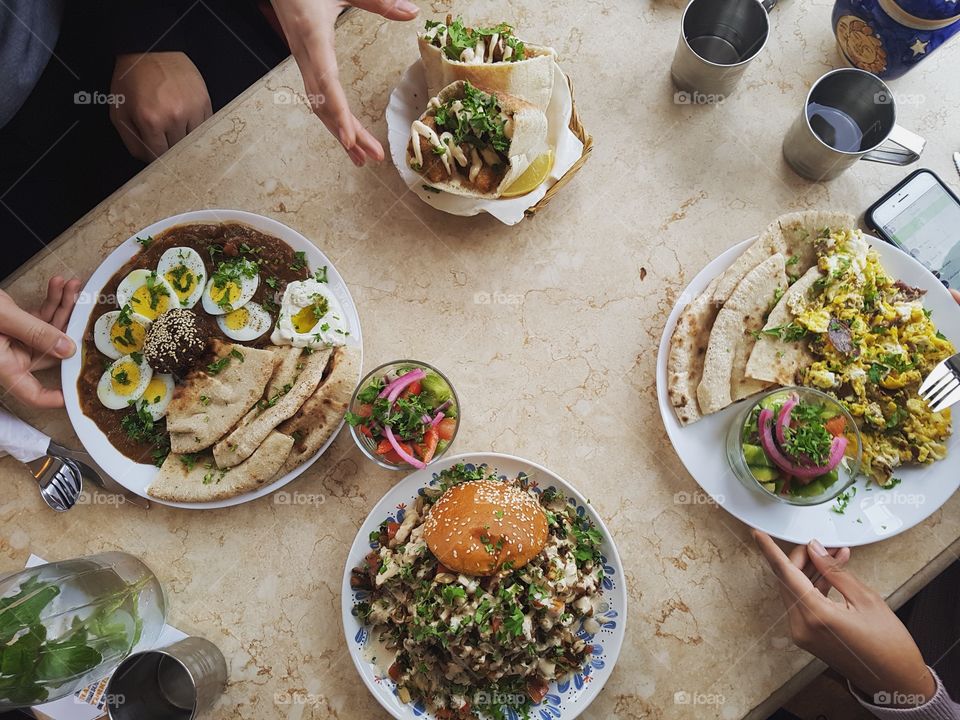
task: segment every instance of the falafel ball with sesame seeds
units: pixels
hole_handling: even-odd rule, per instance
[[[143,352],[145,360],[154,371],[166,374],[171,373],[182,377],[205,354],[211,334],[209,325],[190,309],[170,309],[155,319],[145,338]]]

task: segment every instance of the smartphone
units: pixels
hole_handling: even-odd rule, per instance
[[[933,171],[921,169],[912,173],[868,209],[865,215],[866,224],[882,238],[906,251],[932,272],[948,287],[960,288],[960,200]]]

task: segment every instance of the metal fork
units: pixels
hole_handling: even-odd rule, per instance
[[[960,354],[956,354],[937,365],[920,386],[918,395],[927,401],[933,412],[938,412],[960,401]]]

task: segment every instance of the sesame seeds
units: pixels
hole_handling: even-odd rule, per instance
[[[182,373],[195,360],[202,355],[206,348],[206,338],[196,314],[188,309],[174,308],[157,317],[147,333],[143,349],[144,356],[148,364],[156,371],[162,373]]]

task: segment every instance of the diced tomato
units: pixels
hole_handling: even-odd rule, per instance
[[[527,680],[526,687],[527,693],[535,705],[541,702],[547,693],[548,689],[548,685],[545,680],[544,680],[538,676],[532,676]]]
[[[491,621],[491,628],[494,634],[498,632],[502,624],[502,620],[499,616],[495,616]]]
[[[388,540],[393,540],[400,526],[400,523],[394,522],[388,522],[386,528]]]
[[[830,434],[835,437],[843,435],[846,429],[846,418],[842,415],[837,415],[830,419],[825,423],[825,427]]]
[[[379,570],[380,563],[379,556],[376,551],[369,553],[365,557],[365,561],[372,574],[375,573]]]
[[[355,414],[361,417],[370,417],[372,414],[372,409],[373,409],[371,404],[361,404]]]
[[[363,424],[357,426],[358,432],[364,436],[372,438],[372,433],[367,425]]]
[[[424,439],[423,443],[414,445],[416,452],[424,463],[428,463],[433,459],[439,440],[439,431],[435,428],[431,427],[426,430],[424,434]]]
[[[396,464],[404,462],[387,439],[383,439],[379,443],[375,451],[389,462]],[[413,452],[411,446],[405,443],[398,443],[401,448],[409,455]]]
[[[412,395],[419,395],[422,391],[422,387],[420,381],[414,381],[404,389],[400,396],[401,397],[408,397]]]
[[[388,670],[388,675],[394,682],[398,682],[401,679],[402,671],[398,663],[393,663]]]
[[[448,441],[452,440],[457,423],[455,418],[444,418],[436,427],[440,439]]]

